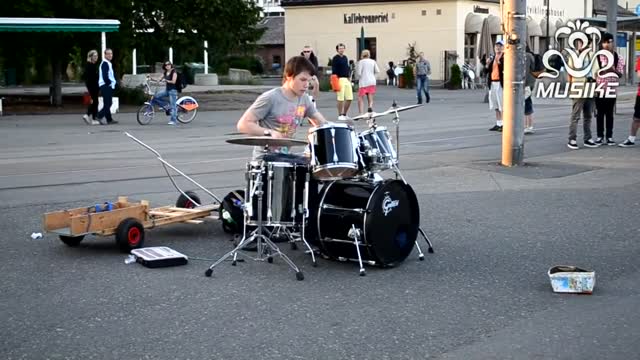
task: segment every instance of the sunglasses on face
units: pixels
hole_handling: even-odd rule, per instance
[[[303,53],[309,53],[312,51],[305,51],[307,50],[303,51]]]

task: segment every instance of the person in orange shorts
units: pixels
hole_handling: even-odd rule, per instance
[[[361,58],[357,66],[357,70],[359,82],[358,93],[358,109],[360,114],[363,114],[364,101],[364,97],[367,97],[368,103],[368,107],[367,112],[372,112],[373,110],[374,97],[376,90],[376,74],[380,72],[380,70],[375,60],[371,59],[369,50],[366,49],[362,51]]]

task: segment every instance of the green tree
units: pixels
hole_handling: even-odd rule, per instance
[[[118,32],[107,34],[107,45],[114,50],[114,66],[118,76],[130,71],[132,49],[137,48],[143,57],[152,58],[156,61],[162,61],[166,58],[165,51],[171,46],[181,54],[202,54],[204,40],[208,41],[210,57],[216,59],[235,51],[244,51],[258,40],[264,30],[255,27],[259,19],[259,9],[254,2],[241,0],[182,0],[178,1],[156,0],[99,0],[23,0],[3,4],[3,17],[44,17],[98,19],[118,19],[121,24]],[[48,57],[51,68],[54,104],[62,105],[61,86],[63,68],[74,46],[81,48],[85,54],[90,49],[99,49],[101,36],[97,33],[44,33],[0,33],[0,41],[3,45],[0,54],[5,66],[18,65],[35,52],[40,57]]]

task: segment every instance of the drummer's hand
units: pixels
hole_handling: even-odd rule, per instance
[[[271,133],[271,137],[275,138],[282,139],[290,138],[291,137],[286,134],[284,134],[278,131],[272,130]]]

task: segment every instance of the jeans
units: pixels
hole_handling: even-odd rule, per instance
[[[104,85],[100,87],[100,91],[103,98],[103,108],[99,111],[97,116],[98,120],[103,119],[101,118],[106,118],[107,122],[113,122],[110,109],[112,105],[112,99],[114,90],[108,85]]]
[[[177,122],[177,108],[176,104],[177,100],[177,90],[174,89],[170,90],[165,89],[155,94],[152,102],[156,103],[163,107],[167,104],[163,99],[167,97],[169,98],[169,103],[171,111],[171,122]]]
[[[417,84],[417,94],[418,102],[421,103],[422,101],[422,92],[424,92],[426,100],[426,102],[430,102],[430,97],[428,89],[429,89],[429,80],[427,76],[428,75],[418,75],[416,80]]]
[[[597,137],[602,138],[606,137],[607,138],[612,138],[613,127],[614,121],[614,110],[616,102],[616,98],[596,98],[595,103],[597,111],[596,114]],[[605,131],[605,117],[606,119],[606,134]]]
[[[577,124],[580,119],[580,113],[583,112],[583,130],[584,140],[588,140],[592,138],[591,129],[591,123],[593,115],[593,108],[594,100],[590,98],[580,98],[576,99],[572,99],[572,105],[573,103],[569,133],[568,140],[576,140],[577,134]]]

